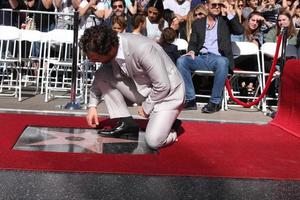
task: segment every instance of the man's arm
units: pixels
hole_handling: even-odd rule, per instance
[[[96,0],[90,0],[89,2],[85,1],[82,1],[80,5],[78,10],[79,12],[79,16],[84,16],[88,11],[89,10],[95,10],[96,8]]]
[[[53,4],[52,0],[42,0],[42,2],[43,4],[46,9],[50,9],[53,5]]]
[[[88,107],[88,111],[86,117],[86,118],[88,125],[94,128],[95,128],[99,125],[97,109],[97,105],[98,105],[101,99],[101,93],[99,89],[97,87],[97,83],[95,78],[90,89],[89,102]],[[95,76],[96,77],[96,73]]]
[[[30,9],[31,8],[34,6],[35,2],[35,0],[27,0],[27,5]]]
[[[206,17],[205,19],[195,20],[192,24],[192,32],[190,38],[189,44],[188,47],[188,51],[190,52],[194,52],[194,54],[198,53],[200,50],[200,45],[203,45],[204,41],[205,32],[205,25],[202,26],[203,23],[206,23]],[[203,38],[201,38],[200,33],[201,35],[201,31],[204,33]],[[200,29],[203,27],[204,29]]]
[[[141,49],[143,49],[142,53],[138,53],[136,60],[138,60],[138,64],[147,72],[147,75],[151,81],[152,87],[150,92],[146,99],[142,104],[143,109],[148,116],[153,109],[155,104],[163,99],[168,95],[171,88],[167,70],[166,70],[164,58],[161,54],[163,53],[160,51],[154,46],[150,44],[146,44],[141,46]]]
[[[244,33],[244,28],[242,24],[241,24],[238,16],[235,9],[226,1],[222,3],[226,6],[223,8],[222,9],[228,20],[228,24],[230,29],[230,33],[236,35],[240,35]]]
[[[238,18],[236,14],[233,19],[229,20],[229,26],[231,34],[238,35],[240,35],[244,33],[244,28],[242,24],[240,23]]]
[[[60,9],[62,4],[62,0],[54,0],[54,4],[56,8]]]
[[[19,4],[18,0],[9,0],[9,3],[12,9],[16,9],[19,5]]]
[[[72,0],[72,4],[75,10],[79,10],[78,9],[81,1],[79,0]]]

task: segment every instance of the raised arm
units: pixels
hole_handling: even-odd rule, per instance
[[[18,0],[9,0],[9,3],[12,9],[16,9],[19,5],[19,4]]]
[[[137,0],[134,0],[133,5],[131,4],[128,8],[131,14],[133,15],[137,13]]]
[[[56,8],[61,8],[62,2],[62,0],[54,0],[54,4]]]
[[[72,4],[75,10],[78,10],[79,8],[79,6],[81,1],[79,0],[72,0]]]
[[[50,9],[51,7],[52,5],[53,7],[53,3],[52,0],[42,0],[42,2],[43,4],[46,9]]]
[[[86,3],[82,2],[81,3],[78,10],[79,12],[79,16],[84,16],[88,11],[89,10],[95,10],[96,8],[96,0],[90,0],[90,1]]]

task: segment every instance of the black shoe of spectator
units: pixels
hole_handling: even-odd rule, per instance
[[[213,113],[219,111],[221,109],[221,105],[219,104],[217,104],[210,102],[207,104],[201,109],[203,113]]]
[[[192,99],[194,100],[186,100],[184,106],[184,110],[197,110],[197,108],[196,99]]]

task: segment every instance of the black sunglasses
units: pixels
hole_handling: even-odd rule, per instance
[[[119,8],[123,8],[123,5],[113,5],[113,9]]]
[[[198,17],[205,16],[203,13],[199,12],[200,13],[194,13],[194,17],[200,16]]]
[[[218,8],[225,7],[224,4],[220,3],[212,3],[211,6],[213,8]]]

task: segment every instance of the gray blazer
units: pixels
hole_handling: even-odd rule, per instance
[[[172,96],[179,85],[184,84],[181,76],[175,65],[169,57],[161,47],[161,46],[146,37],[129,33],[123,33],[119,35],[123,48],[128,76],[134,83],[137,89],[138,93],[145,97],[145,101],[142,104],[144,111],[148,114],[154,109],[155,105],[173,100],[167,98]],[[117,79],[124,77],[120,67],[114,62],[111,63],[114,78]],[[93,99],[93,95],[91,95],[90,102],[90,106],[96,106],[98,102]],[[97,88],[92,86],[91,93],[97,93]],[[94,84],[98,80],[94,80],[93,86]]]

